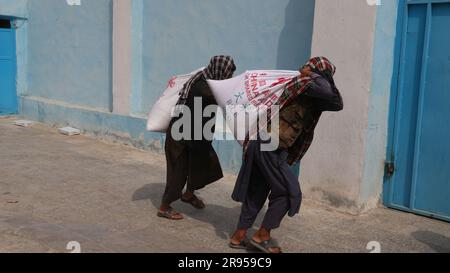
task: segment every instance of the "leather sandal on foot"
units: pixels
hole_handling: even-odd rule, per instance
[[[204,209],[205,207],[205,205],[202,200],[200,200],[197,196],[193,195],[192,198],[188,199],[186,199],[182,197],[181,200],[182,201],[186,203],[190,204],[194,207],[198,209]]]
[[[259,243],[252,239],[250,240],[250,244],[259,250],[265,253],[275,253],[269,250],[272,249],[276,248],[280,249],[280,252],[278,253],[282,253],[281,249],[275,241],[276,240],[270,239],[266,241],[263,241]]]
[[[246,238],[239,243],[240,244],[235,244],[230,241],[229,243],[229,247],[235,249],[240,249],[242,250],[249,249],[250,246],[248,238]]]
[[[172,208],[167,209],[169,210],[163,211],[158,211],[157,216],[159,217],[166,218],[172,220],[182,220],[183,218],[183,216],[178,212]]]

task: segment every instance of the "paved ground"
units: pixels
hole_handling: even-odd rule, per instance
[[[164,187],[165,163],[163,156],[117,144],[106,143],[83,136],[69,137],[59,135],[55,129],[38,124],[30,128],[23,128],[12,125],[13,118],[0,118],[0,252],[67,252],[66,247],[69,241],[79,241],[83,252],[237,252],[227,247],[227,240],[235,225],[239,212],[238,204],[229,199],[235,177],[230,175],[200,193],[208,205],[207,210],[199,211],[177,202],[175,207],[186,214],[186,220],[179,222],[173,222],[155,217],[157,207]],[[450,224],[401,212],[380,208],[361,216],[353,216],[336,212],[306,200],[299,216],[285,220],[282,227],[274,233],[287,252],[367,252],[366,247],[369,241],[379,241],[382,252],[450,252]]]

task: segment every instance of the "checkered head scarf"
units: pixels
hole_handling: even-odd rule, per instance
[[[326,57],[313,57],[304,65],[310,67],[312,71],[320,72],[329,74],[333,77],[336,72],[336,68],[335,65],[330,62]]]
[[[332,63],[325,57],[314,57],[309,60],[305,65],[310,67],[312,71],[326,78],[333,88],[336,88],[336,86],[333,78],[336,72],[336,66]]]
[[[190,93],[192,88],[198,80],[225,80],[231,78],[236,69],[233,58],[229,56],[219,55],[221,56],[215,56],[211,58],[210,63],[205,69],[199,72],[192,77],[184,86],[184,87],[180,93],[180,98],[177,105],[183,105],[185,104]]]
[[[312,79],[308,76],[297,76],[287,84],[283,93],[280,98],[278,103],[281,108],[286,105],[299,95],[303,94],[307,89],[312,81]],[[325,57],[313,57],[302,67],[310,67],[312,71],[322,76],[327,79],[334,89],[336,86],[333,77],[336,72],[336,66],[332,63]]]

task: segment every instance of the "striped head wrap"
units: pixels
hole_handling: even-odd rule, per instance
[[[180,93],[180,98],[177,105],[184,105],[186,102],[192,88],[198,80],[223,80],[231,78],[236,69],[233,58],[229,56],[219,55],[221,56],[215,56],[211,58],[210,63],[205,69],[199,72],[192,77],[184,86],[184,87]]]

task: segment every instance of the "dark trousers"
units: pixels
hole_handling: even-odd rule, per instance
[[[286,162],[286,151],[280,150],[270,152],[265,152],[257,151],[258,154],[254,157],[251,173],[251,179],[246,198],[243,203],[240,217],[238,225],[238,229],[248,229],[252,227],[259,213],[263,207],[268,197],[269,199],[269,205],[263,221],[261,227],[270,230],[278,228],[282,220],[288,212],[290,207],[290,203],[288,187],[288,183],[298,183],[297,179],[289,169]]]
[[[181,198],[183,190],[187,183],[187,191],[194,191],[194,187],[192,186],[191,179],[188,179],[189,173],[190,164],[189,155],[189,148],[185,146],[175,142],[171,139],[169,137],[166,141],[166,158],[167,168],[166,187],[162,199],[162,203],[166,204],[170,204],[177,200]]]

